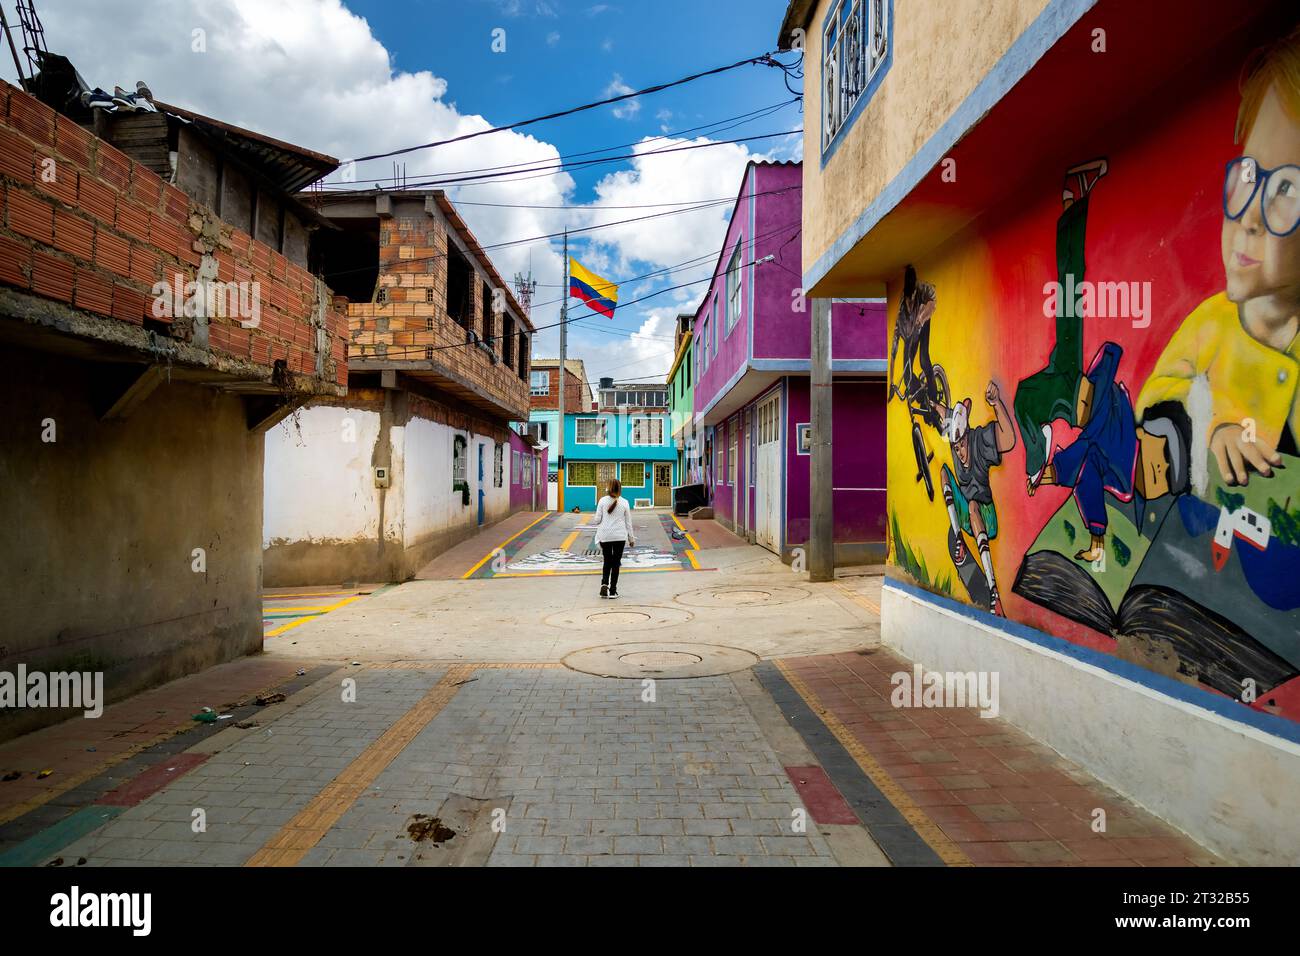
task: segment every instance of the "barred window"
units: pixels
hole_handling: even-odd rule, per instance
[[[567,462],[568,472],[567,484],[571,486],[595,486],[597,481],[597,471],[595,462]]]
[[[641,462],[625,462],[620,464],[619,480],[625,488],[640,488],[645,485],[646,475],[645,464]]]
[[[877,77],[888,56],[889,40],[889,4],[884,0],[837,0],[826,22],[823,38],[822,90],[823,126],[823,152],[827,149],[850,117],[855,107]]]
[[[663,445],[663,418],[632,418],[631,445]]]
[[[575,423],[575,443],[580,444],[591,444],[602,445],[606,444],[606,420],[601,418],[576,418]]]

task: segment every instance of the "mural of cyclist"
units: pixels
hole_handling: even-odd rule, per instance
[[[933,285],[918,281],[914,266],[906,266],[904,282],[890,354],[890,382],[894,383],[894,365],[900,341],[903,345],[903,372],[905,401],[913,396],[924,420],[934,428],[942,428],[942,418],[937,409],[940,395],[932,362],[929,354],[930,322],[936,308],[937,296]],[[919,375],[916,368],[918,358],[920,362]]]
[[[948,409],[938,404],[937,410],[945,422],[945,433],[952,447],[952,468],[945,464],[942,469],[941,482],[944,499],[955,540],[953,562],[959,567],[965,564],[967,546],[964,534],[974,537],[988,586],[990,612],[1003,616],[990,550],[990,540],[996,537],[998,530],[997,514],[990,485],[990,471],[1016,444],[1015,426],[996,382],[989,381],[984,398],[994,411],[994,421],[975,427],[970,426],[971,399],[967,398]]]

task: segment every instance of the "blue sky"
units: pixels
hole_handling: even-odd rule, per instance
[[[345,159],[490,128],[663,82],[767,52],[773,47],[787,0],[662,0],[604,4],[566,0],[39,0],[48,47],[69,56],[90,85],[110,88],[144,79],[159,99]],[[572,244],[583,264],[622,286],[616,320],[588,319],[570,325],[570,356],[584,359],[590,378],[643,379],[665,374],[670,363],[674,317],[692,310],[707,286],[704,281],[637,304],[626,304],[658,289],[709,278],[745,165],[750,160],[799,158],[799,135],[633,159],[550,175],[515,176],[447,190],[482,243],[490,245],[667,211],[640,205],[727,199],[716,207],[596,230]],[[621,154],[798,129],[803,119],[778,70],[755,65],[623,104],[403,157],[410,185],[436,174],[525,162],[551,164],[565,154],[635,144]],[[488,250],[505,279],[530,268],[539,284],[532,321],[542,327],[557,322],[563,265],[558,239]],[[392,176],[392,159],[358,164],[354,187]],[[780,110],[733,127],[662,137],[769,107]],[[555,356],[559,332],[551,327],[538,333],[534,355]],[[693,261],[669,276],[632,283],[625,280]],[[504,30],[504,52],[494,52],[494,30]]]
[[[369,21],[373,33],[392,52],[397,69],[430,69],[448,81],[448,98],[461,113],[481,114],[495,125],[646,87],[772,50],[786,0],[630,2],[605,4],[564,0],[472,0],[460,3],[393,4],[374,0],[355,0],[348,6]],[[639,99],[631,109],[606,107],[529,128],[565,154],[630,143],[757,111],[791,99],[778,71],[764,67],[748,67]],[[643,330],[651,310],[690,311],[706,287],[702,282],[672,298],[668,293],[621,309],[613,320],[589,319],[570,326],[569,354],[588,358],[590,376],[607,369],[613,377],[637,379],[662,373],[669,360],[671,328],[665,320]],[[586,238],[575,238],[572,250],[615,280],[682,262],[696,253],[699,242],[683,242],[681,255],[668,261],[634,258],[615,264],[605,248],[590,249]],[[797,103],[725,131],[702,131],[712,139],[730,139],[798,128],[802,117]],[[619,298],[624,302],[707,275],[713,263],[668,277],[623,285]],[[614,170],[631,166],[622,162],[573,171],[572,203],[588,203],[597,198],[593,188]],[[798,138],[753,141],[752,150],[788,157]],[[628,335],[641,329],[639,350],[617,356],[610,331]],[[539,273],[538,302],[555,299],[562,277]],[[426,152],[406,158],[406,175],[438,168]],[[659,224],[670,229],[675,220],[719,223],[718,215],[683,213]],[[540,336],[538,353],[555,354],[554,333]],[[601,221],[634,217],[657,211],[650,209],[613,213]],[[481,189],[469,186],[452,195],[470,201]],[[493,51],[497,29],[504,30],[505,53]],[[739,185],[738,177],[728,190],[699,198],[732,197]],[[537,317],[540,325],[557,320],[544,308]],[[589,215],[567,216],[574,226],[588,223]],[[678,158],[667,156],[646,161],[671,166]]]
[[[497,125],[607,97],[616,78],[635,90],[772,50],[787,0],[744,0],[740,2],[685,0],[592,3],[581,0],[484,0],[396,3],[386,0],[351,0],[349,8],[367,19],[375,36],[389,49],[398,70],[429,70],[449,80],[449,95],[461,113],[480,113]],[[618,117],[611,106],[546,123],[532,130],[568,153],[624,143],[669,131],[691,128],[725,117],[753,111],[789,98],[776,70],[752,66],[644,98],[632,116]],[[797,126],[798,106],[719,137],[726,139]],[[579,201],[590,200],[590,186],[608,170],[603,167],[576,173]],[[493,32],[505,30],[505,53],[492,52]],[[408,159],[408,175],[421,167],[413,156]]]

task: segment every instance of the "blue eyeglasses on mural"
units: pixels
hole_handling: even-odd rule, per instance
[[[1300,166],[1290,164],[1268,169],[1261,168],[1253,157],[1243,156],[1229,162],[1226,167],[1223,200],[1224,213],[1229,220],[1238,221],[1251,206],[1257,194],[1262,194],[1261,211],[1263,224],[1269,233],[1279,237],[1289,236],[1300,224]]]

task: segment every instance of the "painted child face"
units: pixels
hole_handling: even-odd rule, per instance
[[[969,421],[970,398],[956,404],[951,410],[947,429],[949,442],[959,443],[967,433]]]
[[[1239,304],[1251,299],[1274,295],[1287,302],[1300,302],[1300,228],[1285,237],[1275,236],[1266,230],[1261,214],[1261,188],[1243,215],[1235,221],[1224,218],[1221,247],[1226,275],[1226,293],[1229,300]],[[1275,88],[1270,88],[1263,100],[1256,120],[1243,147],[1243,155],[1253,158],[1261,170],[1290,164],[1300,164],[1300,123],[1288,114]]]

